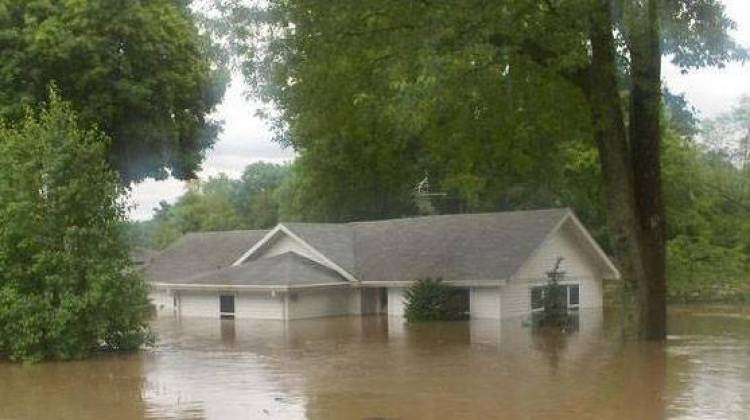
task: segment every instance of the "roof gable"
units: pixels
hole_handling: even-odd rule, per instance
[[[533,253],[539,252],[546,241],[554,235],[560,233],[564,230],[574,236],[573,243],[588,255],[592,259],[596,266],[602,277],[608,279],[619,279],[621,276],[620,272],[611,260],[572,211],[568,211],[566,215],[548,235],[545,239]],[[527,264],[529,259],[527,259],[517,271],[518,272]]]
[[[354,253],[354,238],[352,226],[348,224],[339,224],[291,223],[283,223],[288,229],[311,246],[333,261],[337,265],[353,275],[356,274],[356,269]]]
[[[202,272],[214,270],[231,265],[240,255],[260,240],[268,232],[264,230],[242,230],[238,231],[203,232],[187,233],[152,259],[151,263],[147,265],[144,270],[145,277],[150,281],[161,282],[178,281]]]
[[[246,252],[239,257],[232,265],[238,266],[247,262],[264,258],[264,252],[270,248],[280,237],[285,236],[291,239],[300,247],[299,252],[304,254],[311,259],[334,270],[349,281],[359,281],[353,274],[353,246],[351,236],[351,229],[345,224],[327,224],[285,223],[278,225]]]

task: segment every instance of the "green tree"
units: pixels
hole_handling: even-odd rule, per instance
[[[405,291],[405,306],[404,315],[408,322],[431,321],[447,321],[468,319],[468,314],[465,312],[468,306],[462,298],[461,292],[457,289],[444,283],[439,279],[434,280],[429,278],[418,280]]]
[[[571,318],[568,307],[568,294],[566,286],[560,284],[565,278],[565,272],[559,269],[563,259],[559,256],[552,270],[547,272],[547,283],[540,287],[543,309],[540,319],[538,319],[538,325],[548,327],[566,327],[571,323]]]
[[[138,223],[130,228],[132,236],[143,230],[150,232],[149,238],[151,247],[162,249],[187,232],[212,231],[243,229],[267,229],[278,223],[280,207],[278,191],[290,172],[292,166],[258,162],[247,166],[240,180],[232,179],[223,174],[204,180],[195,180],[190,182],[185,193],[172,205],[162,201],[152,220]],[[146,245],[143,241],[139,245]]]
[[[668,252],[667,269],[670,300],[682,302],[713,302],[746,301],[750,298],[750,248],[747,233],[750,229],[750,193],[747,182],[747,173],[736,156],[719,145],[736,145],[738,136],[734,130],[715,130],[715,120],[703,125],[705,130],[712,130],[695,137],[683,135],[685,131],[667,129],[665,133],[663,166],[668,219]]]
[[[704,141],[717,153],[724,155],[739,168],[750,173],[750,96],[746,95],[741,97],[737,105],[733,107],[731,111],[722,114],[717,117],[703,122],[703,131]]]
[[[102,347],[122,350],[138,348],[147,338],[147,321],[149,310],[146,287],[143,281],[131,267],[122,234],[124,211],[122,203],[123,190],[116,175],[106,163],[107,137],[99,131],[81,128],[70,106],[52,94],[48,107],[36,115],[30,113],[20,123],[0,127],[0,353],[15,359],[31,360],[80,358]]]
[[[237,210],[247,228],[268,228],[275,225],[279,219],[279,204],[277,191],[289,174],[291,165],[287,164],[281,165],[264,162],[259,162],[248,165],[245,169],[240,179],[234,198]]]
[[[236,23],[234,44],[244,57],[243,68],[254,91],[278,110],[279,139],[300,151],[300,193],[328,198],[334,203],[310,206],[332,219],[385,217],[415,210],[407,207],[378,205],[404,195],[427,169],[438,185],[462,203],[451,210],[499,209],[553,203],[580,193],[558,194],[570,186],[563,178],[570,162],[564,154],[570,141],[596,147],[610,247],[626,274],[633,298],[637,331],[645,337],[663,339],[665,330],[665,263],[666,223],[661,182],[661,56],[669,54],[683,70],[745,58],[745,53],[727,34],[733,23],[725,14],[722,4],[712,0],[583,1],[437,2],[320,2],[301,0],[264,2],[249,10],[242,2],[220,1],[220,10],[230,14]],[[366,203],[367,212],[355,212],[358,203]]]
[[[221,58],[208,37],[201,34],[187,0],[0,0],[0,118],[18,121],[24,117],[25,107],[38,105],[45,100],[49,83],[54,80],[64,98],[72,103],[83,124],[97,124],[112,140],[108,153],[110,162],[119,172],[125,184],[148,177],[160,179],[170,175],[180,179],[192,178],[200,167],[205,152],[215,141],[219,125],[209,115],[222,98],[227,77],[221,69]]]

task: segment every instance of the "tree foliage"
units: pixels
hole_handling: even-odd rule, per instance
[[[216,46],[200,32],[188,2],[181,0],[0,0],[0,118],[17,121],[24,117],[25,107],[34,107],[45,100],[49,82],[54,81],[65,98],[70,101],[84,124],[97,124],[112,140],[108,153],[110,162],[119,172],[125,183],[147,177],[164,178],[170,174],[180,179],[192,178],[199,168],[205,151],[214,143],[219,126],[209,115],[222,97],[227,78],[221,69]]]
[[[155,212],[153,219],[148,221],[131,223],[129,233],[133,245],[162,249],[187,232],[232,230],[239,229],[261,229],[273,227],[279,220],[281,188],[291,169],[289,165],[282,165],[262,162],[247,165],[240,179],[232,179],[223,174],[204,181],[200,180],[191,181],[187,187],[187,191],[173,204],[162,202]]]
[[[571,322],[571,318],[569,314],[567,288],[563,285],[559,283],[564,280],[566,273],[560,269],[563,258],[559,256],[552,271],[547,272],[547,283],[541,287],[542,297],[542,308],[541,316],[536,320],[537,326],[550,327],[565,327],[569,326]]]
[[[320,2],[302,0],[260,2],[249,8],[242,2],[220,1],[222,11],[235,19],[234,44],[244,56],[243,69],[255,93],[275,106],[279,140],[300,151],[300,182],[324,192],[318,196],[309,188],[299,189],[321,213],[339,219],[382,217],[413,211],[405,185],[416,182],[426,170],[433,176],[433,182],[455,200],[447,208],[453,211],[532,206],[563,201],[568,184],[564,175],[571,158],[564,151],[596,146],[610,248],[626,274],[635,304],[639,333],[661,339],[665,331],[664,290],[666,224],[661,184],[661,55],[666,55],[684,70],[746,58],[727,33],[733,26],[721,3],[711,0],[584,1],[432,2]],[[355,206],[362,204],[371,211],[360,212]],[[340,178],[350,181],[337,188]]]
[[[741,97],[738,103],[728,112],[722,114],[715,118],[704,121],[703,126],[703,141],[709,146],[712,151],[721,155],[745,172],[750,172],[750,96],[746,95]]]
[[[462,299],[461,292],[457,289],[443,283],[441,279],[436,279],[427,278],[417,280],[413,285],[406,289],[405,294],[405,304],[404,315],[408,322],[433,321],[447,321],[467,319],[466,306],[462,304]]]
[[[105,162],[109,139],[99,131],[81,128],[70,106],[52,94],[48,107],[36,115],[29,113],[20,123],[0,127],[0,353],[15,359],[33,360],[80,358],[104,346],[113,349],[133,349],[141,345],[147,337],[146,323],[149,309],[144,282],[130,266],[127,249],[122,239],[124,209],[121,201],[123,190],[116,175]]]
[[[575,89],[558,81],[559,77],[517,54],[513,49],[494,46],[494,20],[499,28],[514,22],[503,4],[477,4],[372,2],[354,4],[300,1],[271,3],[247,14],[257,20],[239,25],[254,23],[258,32],[242,46],[243,69],[255,93],[274,105],[278,140],[301,151],[298,163],[299,200],[308,204],[308,219],[338,221],[400,216],[414,213],[413,187],[427,172],[434,187],[449,195],[435,205],[443,211],[473,211],[549,204],[558,201],[565,161],[554,156],[570,151],[565,142],[589,139],[588,116],[579,112],[585,105]],[[242,5],[235,5],[236,20],[242,17]],[[231,9],[231,2],[221,2]]]
[[[670,222],[668,228],[668,261],[669,295],[672,300],[683,302],[750,301],[750,235],[750,177],[735,152],[741,138],[734,131],[716,130],[717,119],[704,122],[701,134],[691,137],[672,130],[666,132],[664,148],[664,175],[668,217]],[[717,118],[723,120],[729,117],[725,115]]]

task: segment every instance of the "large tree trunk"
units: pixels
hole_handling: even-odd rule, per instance
[[[636,286],[645,275],[640,254],[640,242],[638,237],[634,182],[630,152],[623,116],[622,103],[618,87],[618,72],[609,6],[607,0],[597,0],[597,7],[593,10],[590,36],[592,45],[591,80],[589,95],[595,139],[598,149],[607,209],[607,221],[613,255],[623,276],[622,300],[623,322],[624,326],[633,327],[628,310],[639,303],[632,299]]]
[[[595,138],[597,143],[607,200],[607,216],[614,254],[623,275],[623,309],[625,325],[634,329],[636,334],[646,339],[662,339],[665,333],[663,213],[660,183],[659,143],[659,68],[654,69],[651,61],[653,50],[647,50],[649,60],[642,60],[639,51],[637,80],[640,87],[637,92],[638,102],[633,102],[631,116],[638,121],[631,128],[630,142],[618,87],[618,71],[609,0],[598,0],[592,14],[591,33],[592,56],[589,94]],[[656,105],[652,104],[653,81],[640,82],[641,78],[651,75],[656,74]],[[654,232],[650,228],[654,221],[661,221]],[[630,307],[637,311],[634,315],[627,311]],[[658,67],[659,54],[657,42],[656,52]]]
[[[631,86],[630,127],[625,126],[626,115],[618,86],[619,67],[614,37],[614,0],[591,0],[589,36],[591,43],[591,62],[583,75],[577,71],[564,71],[559,74],[582,89],[587,96],[591,109],[594,136],[597,144],[607,203],[607,221],[614,256],[623,275],[623,314],[626,328],[644,339],[664,339],[666,333],[665,228],[665,214],[661,188],[660,73],[659,0],[628,0],[617,4],[624,5],[626,20],[620,29],[627,32],[631,62]],[[552,53],[531,40],[526,40],[517,46],[534,61],[543,66]],[[489,40],[500,48],[511,42],[504,35],[496,34]]]
[[[661,54],[659,30],[659,0],[646,0],[638,2],[630,2],[629,25],[629,45],[631,65],[630,149],[632,158],[641,254],[645,271],[645,281],[638,284],[640,329],[642,337],[649,339],[663,339],[666,334],[666,231],[665,212],[662,192],[660,147],[661,143],[660,115],[661,111]]]

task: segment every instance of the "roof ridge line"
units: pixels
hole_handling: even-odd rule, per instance
[[[486,211],[471,213],[453,213],[429,215],[413,215],[402,217],[396,217],[384,219],[363,220],[344,222],[281,222],[277,223],[289,226],[289,224],[306,225],[350,226],[361,224],[380,223],[385,222],[435,218],[465,216],[465,217],[474,216],[493,215],[517,213],[547,212],[552,211],[572,211],[572,208],[568,206],[552,207],[534,209],[526,209],[495,211]]]
[[[386,219],[368,220],[356,221],[341,223],[342,224],[356,225],[357,224],[370,224],[396,221],[400,221],[420,219],[451,217],[462,217],[492,215],[505,215],[513,213],[551,212],[552,211],[572,211],[570,207],[565,206],[563,207],[554,207],[535,209],[516,210],[496,211],[491,211],[471,213],[453,213],[429,215],[418,215]]]

